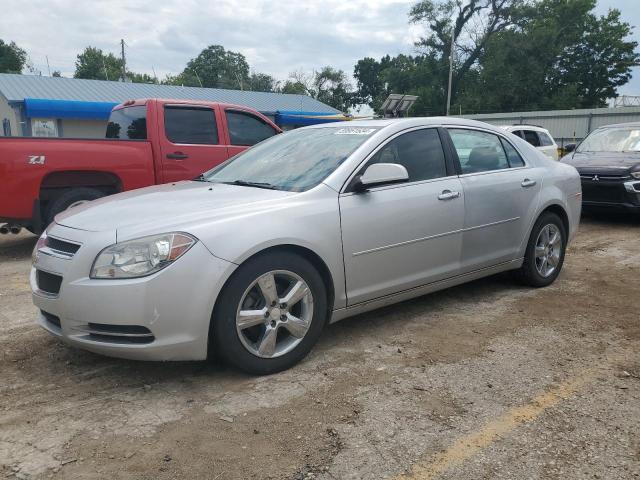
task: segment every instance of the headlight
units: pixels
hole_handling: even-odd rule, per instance
[[[46,229],[41,235],[38,240],[32,252],[32,264],[35,264],[38,258],[38,253],[39,249],[40,249],[46,245],[47,234]]]
[[[111,245],[102,251],[96,258],[92,268],[90,277],[96,279],[111,279],[143,277],[154,273],[168,266],[189,250],[196,241],[195,237],[182,233],[169,233],[158,235],[150,236]]]
[[[640,171],[634,171],[636,172],[631,172],[631,176],[636,179],[640,179]]]

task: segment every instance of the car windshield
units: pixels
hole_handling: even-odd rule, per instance
[[[377,128],[349,127],[340,126],[294,130],[268,139],[241,153],[203,175],[202,179],[216,183],[226,183],[291,191],[305,191],[319,184],[343,162],[378,129]]]
[[[590,134],[579,146],[576,152],[640,152],[640,128],[633,128],[628,127],[624,128],[606,128],[601,130],[597,130]]]

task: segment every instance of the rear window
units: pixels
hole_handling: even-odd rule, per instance
[[[540,142],[541,146],[551,146],[553,145],[553,141],[550,136],[543,132],[538,132],[538,135],[540,139]]]
[[[146,106],[131,106],[112,111],[106,129],[106,138],[118,139],[143,140],[147,139],[146,114]]]

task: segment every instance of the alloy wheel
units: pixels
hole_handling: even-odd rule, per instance
[[[303,340],[311,325],[313,314],[313,296],[307,283],[297,274],[284,270],[275,270],[263,274],[250,285],[242,296],[236,314],[236,329],[243,346],[252,354],[262,358],[273,358],[281,356],[291,351]]]
[[[558,227],[553,224],[547,224],[541,230],[537,238],[535,248],[535,263],[537,271],[543,278],[547,278],[555,272],[559,264],[562,251],[562,235]]]

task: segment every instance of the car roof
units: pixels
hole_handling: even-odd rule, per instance
[[[628,122],[626,123],[619,123],[615,124],[605,125],[597,128],[599,129],[609,128],[624,127],[635,127],[640,128],[640,122]]]
[[[389,128],[400,130],[408,128],[423,126],[437,126],[441,125],[454,126],[464,126],[481,128],[498,132],[505,132],[495,126],[485,122],[455,117],[450,117],[438,116],[436,117],[417,117],[386,119],[381,118],[377,119],[358,119],[340,122],[318,124],[302,128],[308,129],[334,127],[347,127],[358,128],[363,127],[384,129]]]
[[[509,125],[501,126],[501,129],[502,128],[509,131],[518,130],[525,130],[539,131],[547,133],[550,132],[545,128],[540,126],[534,125],[520,124],[516,124],[518,125]]]

